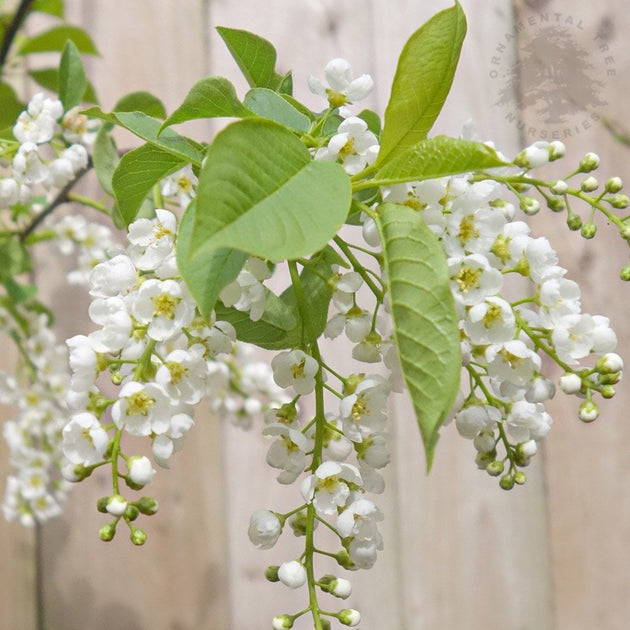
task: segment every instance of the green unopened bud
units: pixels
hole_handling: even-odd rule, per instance
[[[620,274],[620,278],[625,281],[630,281],[630,264],[628,264],[621,269]]]
[[[325,619],[320,619],[321,625],[322,630],[330,630],[332,626],[331,627],[331,622],[327,619],[323,618]]]
[[[520,207],[523,212],[529,216],[532,216],[536,214],[540,211],[540,204],[538,200],[531,197],[523,197],[520,202]]]
[[[606,192],[611,193],[618,193],[622,189],[623,185],[621,178],[617,177],[612,177],[607,180],[605,184],[605,188]]]
[[[614,397],[616,393],[616,389],[613,385],[609,384],[602,387],[600,391],[601,396],[605,399],[610,399]]]
[[[273,630],[284,630],[288,629],[293,628],[293,618],[286,614],[282,614],[277,616],[273,618],[272,625]]]
[[[124,378],[124,377],[121,373],[117,372],[112,372],[110,377],[112,384],[117,386],[121,384]]]
[[[158,503],[155,498],[146,496],[141,498],[140,500],[134,502],[134,504],[142,514],[147,515],[151,515],[155,514],[158,510]]]
[[[338,552],[334,557],[338,564],[342,567],[349,570],[355,568],[355,564],[350,557],[349,553],[345,549]]]
[[[307,523],[307,516],[306,511],[301,511],[291,518],[289,522],[295,536],[297,537],[306,535]]]
[[[500,461],[495,460],[495,461],[490,462],[486,468],[487,473],[492,476],[498,476],[502,474],[504,470],[504,463]]]
[[[595,225],[591,223],[587,223],[582,226],[581,231],[582,236],[587,239],[591,239],[595,236],[597,229]]]
[[[510,490],[513,488],[514,484],[514,478],[512,474],[508,473],[500,478],[499,484],[502,489],[506,490]]]
[[[620,229],[620,236],[625,240],[630,241],[630,225],[623,225]]]
[[[595,177],[591,176],[586,178],[581,182],[580,187],[583,192],[591,192],[595,191],[598,187],[599,183]]]
[[[128,504],[126,509],[125,512],[124,517],[130,521],[136,520],[140,513],[139,509],[134,505],[132,504]]]
[[[353,609],[343,609],[338,613],[337,617],[342,624],[348,626],[355,626],[359,624],[361,620],[360,614],[357,610]]]
[[[526,474],[521,471],[516,471],[514,474],[514,482],[519,485],[524,485],[526,482]]]
[[[146,542],[147,538],[147,534],[142,530],[134,527],[131,531],[130,535],[130,539],[133,544],[137,546],[141,546]]]
[[[596,153],[590,152],[584,156],[580,162],[578,167],[580,172],[590,172],[594,170],[599,166],[600,162],[599,156]]]
[[[99,538],[103,541],[107,542],[111,541],[114,537],[116,532],[116,527],[114,523],[109,523],[102,526],[99,530]]]
[[[613,208],[618,209],[624,209],[629,206],[630,201],[627,195],[622,193],[618,193],[604,198]]]
[[[343,390],[343,394],[347,396],[353,394],[359,384],[363,381],[365,377],[364,373],[350,375],[344,382]]]
[[[618,383],[621,378],[622,372],[615,372],[613,373],[606,373],[598,375],[598,383],[602,385],[614,385]]]
[[[589,400],[585,400],[579,407],[578,416],[580,420],[587,423],[596,420],[599,415],[599,408],[593,401]]]
[[[566,193],[569,187],[566,181],[562,180],[558,180],[550,186],[550,190],[553,194],[558,195],[562,195]]]
[[[555,196],[551,197],[547,200],[547,206],[554,212],[560,212],[564,210],[566,206],[564,199],[560,197]]]
[[[572,214],[567,218],[567,224],[570,230],[576,231],[582,228],[583,222],[581,218],[578,215]]]
[[[264,574],[266,579],[271,582],[278,582],[279,580],[278,573],[279,565],[271,565],[266,568]]]
[[[108,497],[102,497],[97,500],[97,510],[102,513],[107,513],[107,505],[109,501],[110,497],[106,496]]]

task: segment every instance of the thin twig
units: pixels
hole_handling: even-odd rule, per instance
[[[14,15],[13,19],[7,28],[0,49],[0,68],[3,68],[13,41],[30,9],[30,5],[33,4],[34,0],[23,0]]]

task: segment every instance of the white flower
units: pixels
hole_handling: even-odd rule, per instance
[[[151,482],[156,472],[152,467],[150,460],[145,456],[135,456],[130,458],[129,467],[129,477],[134,483],[140,486],[145,486]]]
[[[251,515],[248,536],[251,542],[260,549],[270,549],[275,545],[282,531],[282,525],[276,514],[268,510],[257,510]]]
[[[484,301],[474,305],[468,310],[464,324],[464,330],[473,344],[484,345],[494,343],[502,343],[513,339],[515,332],[515,316],[509,303],[499,297],[489,296]]]
[[[90,287],[89,294],[95,297],[111,297],[127,294],[135,284],[137,279],[137,271],[130,258],[125,254],[118,254],[110,259],[95,266],[90,273],[89,278]]]
[[[32,142],[38,144],[47,142],[51,140],[56,129],[56,122],[63,114],[63,106],[61,101],[46,98],[44,94],[40,92],[35,94],[31,99],[26,110],[20,114],[13,130],[14,135],[20,143]]]
[[[599,353],[605,353],[613,350],[616,346],[616,336],[610,327],[608,318],[586,314],[568,314],[557,319],[552,334],[552,341],[560,359],[569,364],[576,364],[579,360],[592,352]]]
[[[129,339],[132,327],[132,322],[123,299],[119,297],[111,297],[107,298],[97,298],[90,305],[88,311],[90,319],[102,328],[91,333],[87,336],[94,351],[103,353],[116,352],[122,349]]]
[[[323,463],[316,469],[315,473],[304,480],[301,486],[301,493],[307,503],[312,501],[318,514],[323,515],[332,515],[336,513],[339,506],[343,506],[350,495],[349,482],[359,486],[363,483],[358,469],[353,465],[328,461]]]
[[[501,272],[491,266],[487,258],[479,254],[472,254],[462,257],[455,257],[448,259],[449,271],[454,297],[465,305],[473,305],[479,303],[486,297],[495,295],[502,289],[503,279]]]
[[[541,366],[541,360],[538,354],[532,351],[521,340],[513,340],[502,344],[492,345],[488,347],[485,354],[488,365],[488,375],[500,384],[504,382],[519,388],[528,388],[535,377],[539,373]]]
[[[370,75],[364,74],[355,79],[349,62],[341,58],[335,58],[326,64],[325,73],[326,79],[330,87],[326,89],[321,81],[311,74],[308,79],[309,89],[315,94],[327,97],[332,106],[336,107],[363,99],[372,91],[374,83]]]
[[[88,466],[102,461],[103,455],[109,443],[109,436],[96,417],[92,413],[84,412],[74,415],[63,430],[63,450],[67,459],[74,464],[81,464]]]
[[[286,562],[280,565],[278,569],[278,578],[282,583],[292,589],[302,586],[306,581],[307,577],[305,567],[297,561],[293,560],[293,561]]]
[[[204,358],[204,347],[200,344],[195,344],[187,350],[177,349],[167,355],[163,364],[159,367],[155,376],[156,382],[162,386],[173,400],[193,405],[199,402],[205,394],[206,388],[206,378],[208,371],[207,364]]]
[[[461,436],[473,440],[480,432],[487,431],[492,432],[501,418],[501,413],[497,408],[489,405],[483,405],[473,404],[462,409],[456,414],[455,419],[457,429]]]
[[[361,442],[363,437],[383,430],[386,419],[385,413],[389,388],[387,381],[379,375],[373,375],[363,379],[357,386],[353,393],[343,398],[340,403],[340,414],[342,418],[343,433],[346,437],[355,442]]]
[[[276,479],[283,484],[291,484],[303,472],[306,465],[306,453],[312,446],[312,440],[304,436],[302,432],[280,423],[274,423],[267,426],[263,431],[264,436],[278,436],[277,440],[272,443],[267,454],[266,461],[271,467],[282,470]]]
[[[271,277],[271,273],[263,260],[251,256],[247,261],[235,280],[221,290],[219,297],[226,307],[233,306],[237,311],[248,312],[252,321],[258,321],[264,312],[266,301],[266,291],[262,281]]]
[[[21,144],[13,160],[13,173],[15,178],[19,183],[28,184],[35,184],[42,183],[48,178],[49,170],[39,154],[37,145],[32,142],[26,142]]]
[[[192,166],[189,164],[181,169],[170,175],[161,182],[161,191],[163,196],[169,198],[176,198],[181,208],[185,209],[195,195],[195,189],[198,183],[198,179],[194,174],[192,170]]]
[[[560,377],[559,382],[559,386],[562,391],[567,394],[577,394],[580,390],[582,386],[582,380],[577,374],[573,373],[566,373]]]
[[[132,435],[145,435],[165,433],[170,429],[172,412],[169,396],[159,385],[152,383],[142,383],[134,381],[128,381],[120,390],[118,400],[113,404],[111,412],[113,421],[119,429],[125,428]]]
[[[273,378],[276,384],[283,388],[293,387],[297,394],[304,395],[309,394],[315,390],[315,377],[319,369],[319,365],[315,359],[301,350],[297,349],[291,351],[283,352],[275,356],[272,360],[271,365],[273,372]]]
[[[142,283],[137,293],[132,296],[131,312],[140,324],[148,324],[147,335],[152,339],[159,341],[164,341],[173,337],[190,324],[195,314],[195,305],[194,301],[181,281],[169,279],[163,280],[152,278]]]
[[[543,405],[539,403],[532,403],[522,400],[514,403],[506,419],[506,423],[509,434],[518,442],[524,442],[532,439],[538,441],[546,437],[550,429],[552,420],[550,415],[544,411]]]
[[[375,161],[378,154],[379,147],[377,138],[372,132],[368,130],[367,123],[358,117],[351,117],[346,119],[340,124],[336,134],[330,139],[327,146],[317,150],[313,159],[328,161],[337,161],[341,163],[348,174],[353,175],[360,172]]]
[[[164,209],[155,209],[156,217],[152,219],[141,218],[130,224],[127,237],[131,245],[128,251],[133,262],[136,267],[143,270],[156,270],[172,253],[174,241],[177,230],[177,219],[173,213]]]
[[[383,520],[383,516],[380,510],[372,501],[365,499],[358,499],[351,504],[337,517],[336,528],[339,534],[343,538],[352,537],[366,539],[376,539],[378,535],[377,527],[376,523]]]

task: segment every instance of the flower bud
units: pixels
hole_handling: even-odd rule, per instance
[[[616,353],[611,352],[606,354],[599,358],[595,364],[595,369],[601,374],[609,374],[623,370],[623,360],[621,356]]]
[[[540,211],[540,205],[539,201],[531,197],[524,197],[521,199],[520,206],[521,210],[528,216],[532,216],[536,214]]]
[[[599,184],[595,177],[590,176],[581,181],[580,187],[583,192],[593,192],[598,188]]]
[[[599,415],[599,410],[597,405],[593,401],[589,400],[585,400],[579,407],[578,415],[579,419],[585,422],[591,422],[596,420]]]
[[[121,516],[124,514],[127,507],[127,501],[120,495],[113,495],[108,498],[106,506],[106,511],[111,514],[115,516]]]
[[[624,240],[629,241],[630,241],[630,225],[623,225],[620,229],[620,235]]]
[[[595,236],[597,229],[595,225],[591,223],[587,223],[582,226],[581,231],[582,236],[587,239],[591,239]]]
[[[621,193],[617,193],[604,198],[613,208],[618,209],[624,209],[629,206],[630,201],[627,195]]]
[[[134,503],[140,512],[145,515],[151,515],[155,514],[158,510],[158,503],[156,499],[152,497],[143,497],[138,501],[134,502]]]
[[[596,153],[590,152],[584,156],[580,162],[578,167],[580,172],[590,172],[594,170],[599,166],[600,162],[599,156]]]
[[[569,187],[566,181],[562,180],[558,180],[550,186],[550,190],[553,194],[558,195],[562,195],[566,193]]]
[[[510,490],[513,488],[514,484],[514,479],[513,475],[509,473],[503,476],[502,476],[499,482],[500,487],[505,490]]]
[[[526,474],[521,471],[516,471],[514,474],[514,482],[519,485],[524,485],[526,482]]]
[[[342,578],[338,578],[332,575],[325,575],[320,580],[322,589],[341,599],[346,599],[351,595],[352,587],[349,580]]]
[[[349,570],[356,568],[355,564],[351,558],[348,552],[344,549],[337,553],[334,557],[338,564],[342,567]]]
[[[582,227],[583,223],[582,219],[578,215],[572,214],[567,217],[567,224],[570,230],[575,231],[579,230]]]
[[[300,562],[293,560],[282,564],[278,569],[277,575],[280,581],[285,585],[292,589],[298,588],[306,582],[307,577],[305,567]]]
[[[344,625],[349,626],[356,626],[360,623],[361,619],[360,613],[354,609],[342,609],[338,614],[338,618],[340,622]]]
[[[130,535],[130,539],[133,544],[137,546],[141,546],[146,542],[147,538],[146,533],[142,530],[138,528],[134,527],[131,531]]]
[[[559,380],[559,387],[564,393],[569,394],[574,394],[578,393],[581,389],[582,385],[582,380],[577,374],[573,373],[565,373]]]
[[[100,540],[107,542],[111,541],[114,537],[116,532],[116,527],[114,523],[109,523],[102,526],[99,530],[99,536]]]
[[[292,517],[289,521],[290,526],[293,530],[294,535],[297,537],[306,535],[307,515],[305,511],[301,511]]]
[[[130,458],[128,465],[129,467],[129,477],[136,486],[143,487],[151,482],[156,471],[152,467],[150,460],[145,456],[135,456]]]
[[[628,264],[621,269],[620,274],[620,278],[624,281],[630,281],[630,264]]]
[[[293,627],[293,618],[288,615],[284,614],[273,618],[272,625],[273,630],[284,630],[289,629]]]
[[[618,193],[622,189],[623,185],[621,178],[617,177],[612,177],[607,180],[605,184],[605,188],[606,192],[611,193]]]
[[[557,196],[548,198],[547,205],[553,212],[560,212],[564,210],[566,206],[564,199]]]
[[[609,399],[613,398],[616,392],[616,388],[612,385],[605,385],[600,389],[600,393],[603,398],[605,399]]]
[[[502,474],[504,469],[504,464],[500,461],[497,460],[490,462],[486,468],[487,473],[491,476],[498,476]]]
[[[248,531],[248,536],[251,542],[260,549],[270,549],[275,545],[282,531],[282,525],[277,515],[269,510],[257,510],[252,514]]]
[[[278,573],[279,565],[269,565],[265,570],[264,574],[266,579],[271,582],[278,582],[279,580]]]

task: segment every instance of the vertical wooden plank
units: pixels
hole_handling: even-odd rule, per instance
[[[24,630],[35,630],[37,621],[37,586],[35,529],[24,529],[18,522],[8,522],[0,515],[0,589],[0,608],[4,624],[9,628],[24,628]],[[9,454],[6,442],[2,439],[0,443],[0,478],[2,482],[2,494],[4,498],[4,486],[7,476],[15,472],[8,460]],[[12,374],[17,358],[16,353],[11,342],[5,340],[6,347],[3,351],[0,369]],[[13,417],[13,409],[7,406],[0,406],[0,425]]]
[[[549,505],[551,550],[555,607],[554,627],[563,630],[586,627],[624,628],[630,618],[630,583],[627,577],[627,558],[624,552],[630,539],[630,507],[626,481],[629,469],[626,447],[630,440],[627,410],[630,403],[630,389],[622,379],[614,399],[600,403],[601,417],[588,426],[577,420],[578,401],[558,393],[550,411],[556,420],[545,451]],[[526,57],[543,26],[565,31],[566,46],[573,51],[573,59],[558,81],[560,90],[567,82],[582,88],[572,95],[582,107],[575,113],[555,123],[572,159],[554,169],[559,178],[571,171],[586,151],[594,151],[601,156],[601,166],[595,174],[602,182],[608,175],[618,175],[627,183],[630,177],[628,162],[630,148],[622,146],[596,121],[585,127],[594,112],[629,128],[626,103],[630,72],[630,52],[624,37],[630,25],[626,2],[611,0],[595,3],[573,3],[566,0],[532,1],[522,0],[517,3],[517,19],[524,24],[519,45],[522,57]],[[628,260],[628,248],[614,228],[599,220],[597,237],[591,243],[566,230],[563,215],[551,217],[542,211],[535,219],[545,226],[564,266],[569,268],[568,277],[581,284],[583,311],[609,316],[619,338],[619,351],[627,361],[630,338],[628,323],[629,286],[618,279],[618,271]],[[542,128],[544,121],[534,108],[528,106],[523,113],[527,131]],[[552,48],[547,54],[546,66],[552,69],[562,53]],[[584,209],[575,203],[575,210],[585,217]],[[592,80],[602,81],[592,93]]]
[[[227,627],[225,541],[222,513],[221,460],[218,425],[203,407],[198,413],[184,452],[173,457],[170,470],[160,470],[148,492],[157,498],[162,508],[156,517],[142,519],[149,538],[144,548],[133,547],[122,527],[112,544],[98,541],[98,530],[104,519],[95,509],[95,499],[112,491],[106,474],[76,486],[63,517],[44,526],[42,533],[43,602],[46,630],[90,628],[97,630],[108,628],[175,630]],[[78,20],[91,32],[103,56],[87,65],[105,109],[111,108],[118,97],[129,91],[145,89],[161,97],[170,111],[182,101],[190,86],[205,74],[206,60],[203,1],[181,3],[145,1],[137,2],[68,2],[69,20]],[[54,308],[60,312],[58,327],[62,336],[92,329],[86,316],[87,300],[74,297],[60,288],[62,268],[54,268],[46,281]]]

